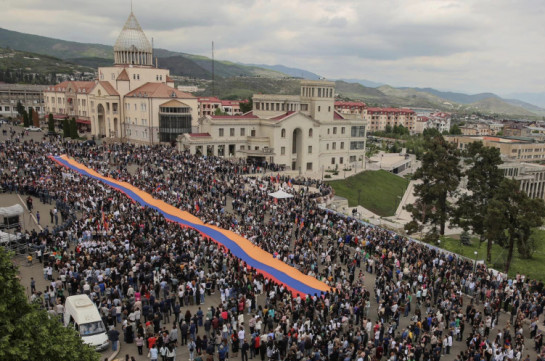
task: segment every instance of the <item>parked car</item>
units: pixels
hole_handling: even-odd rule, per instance
[[[33,132],[40,132],[43,130],[39,127],[32,126],[24,128],[26,131]]]

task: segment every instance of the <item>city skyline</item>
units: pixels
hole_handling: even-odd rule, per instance
[[[389,1],[379,3],[353,0],[325,1],[262,1],[244,0],[225,2],[176,2],[161,0],[152,3],[133,1],[133,10],[149,38],[154,37],[154,47],[210,57],[211,41],[215,42],[215,59],[270,65],[280,64],[310,71],[330,79],[346,78],[365,79],[397,86],[433,87],[438,89],[475,93],[489,91],[504,95],[517,92],[541,92],[545,81],[545,73],[541,69],[545,55],[545,24],[541,21],[545,12],[545,3],[535,0],[516,3],[508,1]],[[67,40],[113,45],[123,23],[131,9],[130,2],[109,2],[98,0],[94,2],[73,1],[68,8],[66,2],[55,0],[44,3],[36,0],[8,1],[4,3],[3,28]]]

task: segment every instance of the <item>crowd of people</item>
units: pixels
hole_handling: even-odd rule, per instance
[[[114,341],[120,323],[123,342],[137,344],[139,354],[148,354],[151,359],[173,360],[183,352],[192,361],[258,358],[264,360],[398,361],[461,360],[531,360],[545,360],[539,323],[545,301],[543,283],[518,276],[512,279],[464,258],[429,247],[392,232],[319,207],[334,193],[329,185],[317,180],[277,175],[243,161],[191,155],[166,146],[138,146],[127,144],[89,146],[79,142],[10,140],[0,144],[0,185],[7,191],[33,196],[45,203],[54,203],[62,217],[57,227],[25,235],[35,247],[49,285],[46,290],[33,290],[32,301],[40,303],[53,315],[62,315],[65,296],[86,293],[97,305]],[[144,208],[122,194],[93,179],[74,174],[52,162],[47,155],[66,154],[105,175],[128,182],[162,200],[199,217],[203,222],[236,232],[293,267],[330,285],[332,291],[315,295],[291,294],[283,285],[267,279],[209,239],[166,220],[151,208]],[[294,197],[276,201],[268,195],[280,186]],[[221,296],[218,305],[207,301],[214,294]],[[199,309],[192,314],[187,306]]]

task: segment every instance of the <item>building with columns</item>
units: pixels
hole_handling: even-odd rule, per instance
[[[199,120],[198,132],[185,134],[178,137],[178,149],[188,151],[193,154],[213,155],[222,157],[251,159],[259,163],[265,162],[284,165],[286,169],[317,172],[329,169],[342,169],[350,167],[363,167],[364,163],[367,123],[361,114],[342,114],[335,110],[335,83],[327,81],[310,81],[306,80],[301,82],[301,90],[299,95],[272,95],[254,94],[253,99],[253,111],[240,115],[206,115]]]
[[[133,13],[131,12],[114,46],[114,66],[98,68],[98,77],[95,81],[83,82],[68,81],[49,87],[44,91],[45,109],[46,113],[51,113],[58,119],[75,117],[77,122],[89,126],[92,134],[98,137],[152,144],[159,142],[174,142],[178,135],[196,128],[198,117],[198,107],[197,98],[190,94],[176,89],[167,69],[160,69],[153,65],[153,50],[151,45]]]

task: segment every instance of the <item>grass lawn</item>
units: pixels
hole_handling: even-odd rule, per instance
[[[514,276],[518,273],[524,274],[532,279],[536,279],[545,280],[545,230],[535,229],[534,234],[536,240],[537,248],[531,259],[521,259],[515,246],[515,248],[510,269],[509,276]],[[441,241],[440,247],[455,253],[457,253],[472,259],[475,259],[474,251],[478,251],[477,260],[485,260],[486,256],[486,241],[479,246],[479,239],[472,239],[472,246],[463,246],[457,238],[444,237]],[[502,272],[504,271],[503,264],[507,258],[508,250],[494,244],[492,248],[492,253],[491,262],[488,266]]]
[[[349,206],[353,207],[358,205],[358,193],[361,191],[359,199],[359,204],[377,214],[381,216],[390,216],[395,214],[395,211],[408,185],[409,181],[404,178],[383,170],[377,171],[366,171],[342,180],[329,181],[329,183],[335,190],[336,195],[343,197],[348,199]]]

